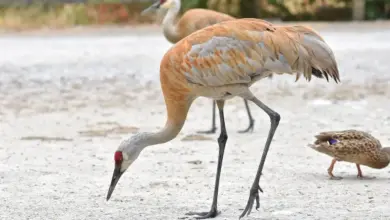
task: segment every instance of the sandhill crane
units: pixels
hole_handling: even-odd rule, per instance
[[[109,199],[119,179],[128,168],[138,157],[140,153],[145,147],[168,142],[177,136],[184,124],[192,102],[199,96],[207,97],[216,101],[219,110],[221,130],[218,140],[219,152],[215,184],[212,205],[209,212],[191,212],[186,214],[191,215],[197,214],[198,219],[212,218],[218,215],[217,204],[220,176],[225,147],[228,137],[224,117],[224,106],[225,100],[238,96],[250,101],[255,104],[268,114],[271,124],[261,159],[250,193],[246,207],[240,217],[250,213],[256,200],[256,209],[260,207],[258,191],[262,191],[259,185],[260,178],[270,145],[280,120],[280,115],[255,97],[249,89],[251,85],[272,73],[281,74],[296,74],[296,81],[303,75],[309,82],[313,75],[319,78],[333,78],[337,84],[340,80],[337,64],[331,48],[326,44],[322,37],[310,28],[302,26],[277,26],[260,19],[235,19],[210,26],[195,32],[172,46],[163,57],[160,64],[160,82],[167,110],[167,120],[164,128],[157,132],[151,133],[139,133],[121,142],[114,155],[115,167],[107,197]]]
[[[363,178],[362,172],[359,165],[364,165],[372,168],[381,169],[389,165],[390,161],[390,147],[382,148],[381,143],[371,135],[366,132],[355,130],[344,130],[340,131],[332,131],[322,132],[315,136],[316,138],[314,144],[309,144],[310,147],[319,152],[334,157],[328,170],[328,173],[331,179],[341,179],[341,177],[335,177],[332,172],[336,161],[343,161],[355,163],[358,171],[357,177]]]
[[[181,0],[159,0],[153,4],[142,12],[144,15],[157,10],[161,8],[168,9],[167,13],[164,18],[162,23],[163,27],[163,33],[166,39],[171,43],[176,43],[185,37],[196,31],[208,26],[221,22],[235,19],[237,19],[229,15],[211,10],[205,9],[191,9],[186,11],[180,19],[176,22],[181,6]],[[243,133],[253,131],[254,124],[254,120],[250,111],[248,102],[244,98],[244,102],[249,120],[249,124],[247,128],[243,130],[239,131],[239,133]],[[213,100],[212,115],[212,125],[210,130],[204,131],[199,131],[199,133],[211,134],[216,132],[216,120],[215,116],[216,110],[216,104]],[[268,78],[272,78],[271,74]]]

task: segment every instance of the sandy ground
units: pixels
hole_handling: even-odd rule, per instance
[[[216,141],[218,134],[189,138],[199,130],[208,129],[211,123],[211,100],[200,98],[193,104],[185,125],[178,137],[169,143],[147,148],[121,179],[110,201],[105,200],[114,165],[113,154],[121,140],[138,131],[155,131],[165,124],[165,108],[158,80],[159,61],[170,45],[154,27],[146,32],[128,28],[116,32],[112,29],[82,33],[82,31],[62,33],[4,34],[0,37],[0,136],[0,219],[133,219],[140,220],[179,219],[188,211],[207,211],[211,204],[218,149]],[[371,132],[386,146],[390,146],[390,115],[389,111],[390,91],[389,75],[390,31],[376,25],[338,24],[332,29],[329,24],[318,29],[332,47],[339,63],[342,84],[314,79],[309,83],[302,79],[296,83],[292,77],[280,76],[257,83],[252,90],[267,104],[281,114],[282,119],[269,152],[261,182],[264,192],[261,196],[261,208],[252,212],[248,219],[333,219],[390,219],[389,199],[390,169],[375,170],[363,166],[363,173],[376,179],[357,180],[355,164],[337,163],[334,174],[345,178],[339,181],[329,180],[326,171],[331,159],[307,147],[316,133],[326,130],[359,129]],[[248,123],[243,101],[237,98],[226,103],[226,120],[229,137],[226,149],[220,187],[219,208],[223,213],[216,219],[237,219],[245,207],[269,128],[269,118],[254,105],[250,105],[256,121],[254,133],[239,134],[235,131],[246,127]]]

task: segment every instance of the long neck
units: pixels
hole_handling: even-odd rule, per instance
[[[188,100],[187,102],[167,101],[166,99],[167,111],[168,111],[166,124],[165,124],[164,128],[157,132],[153,133],[144,133],[144,143],[148,146],[160,144],[165,143],[175,138],[181,130],[185,122],[189,108],[193,100]]]
[[[163,26],[163,31],[164,35],[167,39],[169,42],[174,43],[178,42],[180,39],[180,35],[178,32],[175,22],[175,20],[180,10],[180,1],[177,1],[175,5],[171,8],[168,11],[162,22]]]
[[[161,62],[160,69],[160,81],[161,87],[164,97],[166,107],[167,115],[167,120],[165,125],[163,129],[155,133],[147,133],[143,141],[146,146],[150,145],[154,145],[164,143],[169,141],[176,137],[182,128],[184,124],[190,107],[192,103],[197,97],[191,94],[191,90],[187,87],[188,83],[183,74],[174,70],[174,63],[177,63],[177,56],[172,56],[172,59],[166,58],[168,57],[169,51],[163,58]],[[166,61],[169,59],[169,62]]]

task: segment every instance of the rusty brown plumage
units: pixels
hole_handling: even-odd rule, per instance
[[[235,19],[235,18],[229,15],[215,11],[206,9],[201,9],[195,8],[197,9],[191,9],[185,12],[182,17],[180,17],[176,24],[178,33],[179,37],[180,35],[180,40],[194,32],[201,29],[221,22]],[[177,43],[175,42],[170,42],[173,43]]]
[[[364,165],[376,169],[381,169],[387,166],[390,162],[390,148],[382,148],[380,141],[368,133],[366,132],[355,130],[344,130],[340,131],[335,131],[321,132],[315,136],[316,139],[313,144],[308,145],[315,150],[330,156],[334,158],[331,165],[328,170],[329,175],[334,178],[332,172],[335,161],[342,161],[354,163],[357,165],[358,173],[358,177],[363,177],[360,169],[360,165]]]
[[[335,59],[332,52],[323,40],[318,34],[308,28],[293,26],[275,26],[268,22],[257,19],[238,19],[207,27],[190,35],[179,42],[166,53],[162,60],[162,63],[167,63],[173,68],[178,65],[182,65],[191,63],[191,70],[186,73],[187,75],[196,76],[197,81],[191,83],[203,86],[211,86],[211,83],[206,79],[212,74],[219,78],[219,82],[212,84],[218,86],[222,86],[228,84],[237,83],[241,79],[250,85],[255,82],[258,77],[263,78],[273,73],[282,74],[296,74],[298,79],[302,73],[307,80],[311,80],[312,74],[320,78],[325,77],[326,79],[333,78],[335,82],[339,82],[340,78]],[[263,75],[257,75],[249,71],[242,71],[244,67],[252,70],[257,67],[264,67],[269,60],[278,60],[283,56],[283,63],[287,66],[279,72],[277,68],[269,71]],[[220,70],[209,72],[210,65],[217,66],[222,63],[228,65],[232,72],[228,72]],[[177,78],[176,74],[185,74],[182,72],[172,73],[168,71],[160,74],[170,74],[172,77]],[[210,42],[217,37],[225,38],[218,42]],[[224,40],[232,40],[232,42],[227,42],[227,45],[222,45]],[[196,47],[204,46],[202,50],[196,50]],[[323,48],[318,49],[319,44],[323,44]],[[249,61],[256,61],[252,66]],[[233,43],[238,44],[235,46],[228,43]],[[225,50],[222,54],[220,49]],[[194,86],[189,86],[189,88],[194,88]],[[306,32],[302,33],[303,28]]]
[[[259,19],[236,19],[223,22],[207,27],[195,32],[184,38],[167,51],[161,61],[160,74],[162,89],[167,103],[168,117],[168,122],[184,120],[189,108],[183,106],[188,106],[199,96],[207,97],[216,100],[219,104],[221,127],[221,137],[227,134],[224,125],[223,106],[224,100],[237,96],[250,100],[265,111],[270,116],[271,125],[263,155],[251,190],[251,194],[246,207],[240,217],[249,214],[255,200],[257,208],[259,205],[257,193],[260,189],[258,184],[268,150],[280,118],[279,114],[263,104],[249,91],[249,87],[257,81],[275,73],[280,74],[302,75],[309,81],[314,76],[320,78],[332,79],[337,83],[340,79],[336,61],[332,51],[323,38],[311,29],[299,26],[278,26]],[[216,200],[214,200],[211,212],[200,214],[211,215],[216,215]],[[226,139],[219,139],[220,151],[224,149]],[[218,192],[220,168],[218,168],[216,187],[214,192]],[[218,159],[218,167],[222,166],[222,159]],[[168,112],[174,110],[174,115]]]
[[[259,100],[249,89],[254,83],[275,73],[280,74],[303,75],[309,82],[312,76],[320,78],[333,79],[337,83],[340,79],[336,61],[331,49],[321,37],[311,29],[299,26],[289,26],[275,25],[259,19],[235,19],[208,26],[193,33],[179,41],[168,50],[163,57],[160,64],[160,82],[165,101],[167,112],[167,120],[164,128],[157,132],[148,132],[137,134],[121,143],[116,154],[123,155],[123,159],[116,165],[107,198],[109,199],[114,188],[120,177],[137,158],[142,150],[149,146],[168,142],[177,136],[183,126],[192,102],[198,97],[202,96],[212,99],[217,103],[221,127],[221,132],[218,139],[219,151],[217,171],[212,204],[210,211],[198,213],[192,212],[187,214],[196,214],[204,218],[214,217],[218,215],[217,202],[221,170],[225,147],[228,139],[224,113],[224,101],[237,96],[250,101],[264,111],[270,117],[270,126],[263,152],[250,192],[246,207],[240,216],[249,215],[255,203],[257,210],[260,206],[259,194],[262,190],[259,185],[260,178],[271,143],[281,118],[279,114]]]

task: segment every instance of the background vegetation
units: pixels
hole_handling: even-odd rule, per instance
[[[120,3],[120,0],[85,0],[86,3],[57,4],[53,3],[38,3],[0,6],[0,27],[18,30],[23,29],[43,27],[58,28],[79,25],[108,24],[137,24],[150,23],[154,22],[154,17],[150,17],[140,16],[140,12],[151,4],[154,0],[144,2]],[[298,20],[302,21],[319,20],[326,20],[330,21],[341,20],[350,20],[352,16],[352,0],[182,0],[182,12],[194,8],[207,8],[222,12],[238,17],[277,18],[285,21]],[[390,18],[389,12],[390,0],[366,0],[366,9],[367,19]]]

